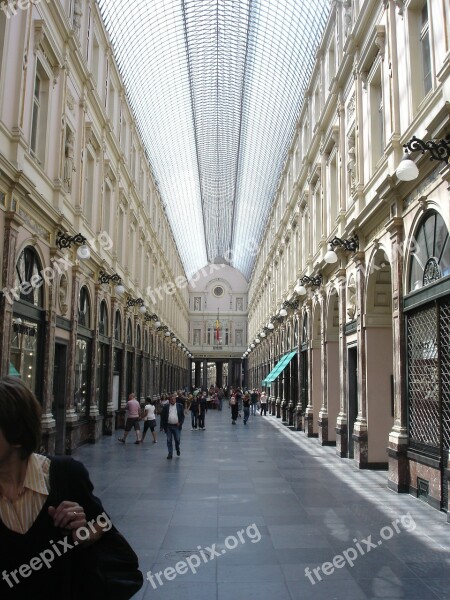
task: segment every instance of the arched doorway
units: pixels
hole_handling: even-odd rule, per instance
[[[336,289],[332,288],[328,300],[327,312],[326,335],[325,341],[327,358],[326,371],[327,387],[326,385],[327,407],[327,428],[326,435],[322,433],[322,443],[327,444],[336,444],[336,421],[339,413],[340,401],[340,373],[339,350],[339,297]]]
[[[367,286],[365,314],[366,374],[366,395],[368,446],[367,467],[387,467],[388,458],[387,453],[389,433],[392,428],[394,415],[393,398],[393,346],[392,323],[392,296],[391,269],[383,250],[379,249],[372,258],[370,265]]]
[[[441,215],[434,211],[428,211],[416,227],[414,250],[409,254],[404,312],[406,316],[407,410],[408,419],[410,492],[421,497],[437,508],[448,509],[448,476],[447,467],[450,449],[450,301],[449,296],[450,250],[449,232]]]

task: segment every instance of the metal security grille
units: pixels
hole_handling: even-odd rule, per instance
[[[440,306],[440,313],[439,317],[440,327],[440,372],[441,394],[441,403],[442,449],[443,471],[442,484],[442,504],[445,509],[448,505],[448,484],[447,477],[444,470],[447,464],[450,446],[450,301],[445,301]]]
[[[440,446],[439,433],[439,387],[438,364],[437,329],[438,310],[436,305],[419,310],[408,317],[407,338],[408,358],[409,424],[410,442],[412,447],[425,448],[438,455]]]
[[[446,510],[448,505],[448,478],[445,471],[448,462],[450,445],[450,300],[446,299],[428,306],[408,315],[407,328],[408,370],[409,428],[411,447],[436,456],[440,460],[442,489],[441,500],[442,507]],[[426,494],[418,488],[420,496]]]

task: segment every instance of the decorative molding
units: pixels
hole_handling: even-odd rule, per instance
[[[27,213],[19,206],[18,214],[22,218],[24,223],[31,229],[36,232],[40,238],[46,241],[49,241],[50,237],[49,233],[42,227]]]

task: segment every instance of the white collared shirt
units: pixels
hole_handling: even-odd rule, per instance
[[[178,424],[179,420],[178,419],[177,404],[175,403],[174,405],[170,404],[169,407],[168,423],[171,424]]]

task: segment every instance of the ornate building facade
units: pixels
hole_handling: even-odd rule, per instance
[[[185,275],[157,189],[96,2],[77,0],[35,2],[2,3],[0,14],[0,217],[1,243],[0,354],[1,374],[18,374],[27,381],[42,403],[45,444],[49,451],[68,452],[83,442],[96,440],[103,433],[111,433],[129,392],[135,392],[139,398],[184,386],[189,383],[188,330],[188,295],[185,287],[172,285]]]
[[[450,132],[449,110],[450,88],[450,9],[447,2],[419,0],[347,0],[335,1],[293,139],[249,288],[249,339],[257,343],[246,352],[250,386],[269,386],[272,413],[321,443],[335,445],[338,456],[351,459],[358,468],[388,467],[387,483],[393,490],[408,491],[423,498],[437,508],[448,509],[450,431],[448,327],[448,298],[450,266],[449,229],[449,167],[444,148],[440,159],[431,161],[428,149],[423,155],[410,145],[410,156],[418,166],[418,178],[406,182],[396,174],[404,149],[413,136],[426,140],[444,140]],[[284,356],[285,364],[274,370]]]

